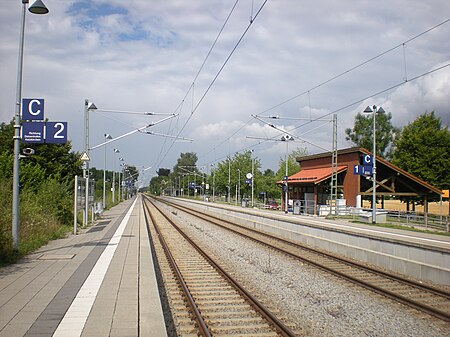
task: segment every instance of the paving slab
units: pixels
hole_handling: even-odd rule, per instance
[[[105,212],[92,228],[83,230],[77,235],[70,235],[66,238],[53,241],[15,264],[0,269],[0,337],[29,336],[88,336],[138,336],[140,331],[151,331],[154,336],[166,336],[165,324],[160,302],[159,295],[142,205],[141,196],[125,201]],[[62,333],[57,333],[63,325]]]

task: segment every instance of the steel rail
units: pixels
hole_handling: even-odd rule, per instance
[[[242,286],[229,274],[212,259],[191,239],[157,206],[147,197],[146,197],[149,202],[156,208],[187,241],[220,273],[251,305],[257,312],[261,313],[266,320],[284,337],[292,337],[297,336],[293,331],[274,315],[261,303]]]
[[[317,262],[288,251],[259,239],[252,237],[211,220],[210,218],[262,235],[310,252],[329,258],[333,260],[353,267],[362,269],[367,272],[379,275],[404,284],[450,299],[450,293],[443,290],[439,289],[388,273],[381,270],[371,268],[362,264],[339,257],[281,238],[249,228],[215,216],[198,211],[194,211],[183,206],[164,200],[159,200],[171,206],[204,220],[231,231],[237,234],[261,244],[268,246],[276,250],[307,263],[313,265],[318,268],[342,278],[346,279],[365,288],[409,306],[432,315],[450,323],[450,314],[443,311],[382,288],[360,279],[323,265]]]
[[[147,212],[149,216],[157,234],[160,242],[164,250],[164,252],[174,272],[179,283],[186,298],[187,302],[193,313],[193,315],[197,323],[200,334],[205,337],[212,337],[212,335],[208,328],[206,323],[203,318],[196,304],[194,299],[191,294],[178,267],[174,258],[171,253],[169,248],[164,238],[157,225],[153,215],[150,211],[147,205],[144,213],[148,224]],[[147,202],[151,202],[148,199]]]

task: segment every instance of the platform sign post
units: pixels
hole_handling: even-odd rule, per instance
[[[83,163],[84,167],[83,168],[83,176],[85,180],[85,210],[84,215],[83,224],[86,225],[88,224],[88,220],[89,200],[89,178],[88,163],[90,160],[89,155],[85,151],[80,158],[80,159]]]

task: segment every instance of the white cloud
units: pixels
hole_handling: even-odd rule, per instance
[[[157,1],[133,0],[126,2],[118,0],[64,1],[44,0],[51,12],[45,16],[27,15],[23,92],[24,97],[42,97],[46,99],[46,114],[51,120],[68,120],[70,137],[75,150],[81,150],[83,139],[83,99],[88,98],[104,109],[180,113],[178,117],[154,127],[152,131],[177,135],[190,118],[181,135],[196,139],[192,144],[176,143],[170,149],[170,139],[139,134],[128,137],[116,143],[130,164],[152,166],[173,167],[180,152],[192,151],[199,154],[199,164],[254,146],[256,154],[266,167],[275,168],[284,151],[283,144],[258,144],[246,136],[276,137],[277,131],[253,119],[250,114],[271,114],[294,118],[303,117],[317,118],[338,110],[338,147],[350,146],[345,140],[344,129],[352,126],[355,114],[367,105],[377,104],[392,112],[394,122],[398,127],[407,124],[423,112],[435,110],[445,123],[449,123],[450,67],[356,104],[352,104],[401,82],[405,76],[412,78],[450,61],[450,46],[447,42],[450,30],[450,22],[397,49],[328,83],[315,87],[321,83],[447,19],[446,15],[450,12],[450,2],[442,0],[428,1],[384,0],[376,2],[350,1],[346,2],[277,0],[267,3],[215,83],[191,117],[191,113],[249,22],[251,3],[240,2],[194,86],[194,90],[185,95],[233,4],[221,1]],[[15,98],[17,55],[21,2],[8,1],[0,14],[0,55],[1,59],[0,104],[0,119],[7,122],[13,118]],[[95,114],[91,118],[91,144],[101,143],[103,133],[123,134],[156,118],[113,115],[119,122]],[[320,147],[305,144],[311,153],[331,147],[331,127],[329,123],[317,129],[319,122],[310,123],[292,120],[274,120],[281,129],[297,128],[297,135]],[[103,156],[93,152],[93,165],[103,165]],[[256,10],[264,1],[258,0],[253,2]],[[298,95],[284,104],[280,103]]]

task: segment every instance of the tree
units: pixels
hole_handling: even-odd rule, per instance
[[[230,194],[233,195],[235,194],[234,190],[240,176],[241,196],[249,197],[251,193],[251,185],[245,184],[246,174],[251,173],[252,171],[252,154],[250,150],[243,153],[236,153],[234,157],[230,157],[218,163],[218,164],[214,171],[215,177],[215,190],[217,195],[219,194],[228,195],[228,178],[230,174]],[[261,184],[261,174],[259,170],[261,166],[260,161],[256,158],[254,158],[254,191],[256,196],[260,192]]]
[[[392,113],[376,113],[376,155],[388,159],[392,157],[392,146],[399,131],[399,129],[393,126],[391,122],[392,117]],[[350,141],[355,145],[366,149],[372,152],[373,144],[373,116],[371,115],[366,116],[360,113],[358,113],[355,118],[353,130],[349,128],[345,129],[346,136],[346,140]]]
[[[443,127],[440,118],[436,117],[433,110],[432,112],[423,114],[410,123],[402,130],[396,142],[396,148],[393,155],[392,163],[432,185],[441,189],[450,189],[450,131],[448,126]]]
[[[165,176],[165,177],[169,176],[170,172],[170,169],[162,168],[160,168],[157,172],[158,176]]]
[[[177,159],[177,162],[173,168],[173,170],[174,174],[179,175],[184,174],[188,172],[194,172],[194,171],[198,172],[196,165],[198,158],[196,153],[192,152],[188,152],[186,153],[182,153],[180,154],[180,158]]]
[[[281,194],[281,190],[279,186],[275,183],[279,180],[276,176],[274,171],[270,169],[266,169],[262,174],[262,178],[260,184],[258,184],[259,188],[259,196],[262,192],[264,197],[264,193],[267,199],[270,199],[279,198]]]
[[[297,148],[297,149],[291,152],[288,156],[288,176],[292,175],[296,173],[300,170],[300,166],[296,159],[299,157],[304,156],[308,154],[308,152],[306,148]],[[279,167],[276,174],[277,179],[280,180],[284,179],[284,177],[286,173],[286,163],[285,159],[280,157],[279,163]]]

